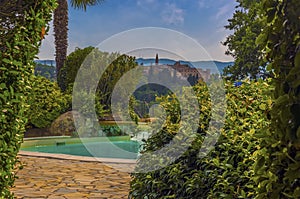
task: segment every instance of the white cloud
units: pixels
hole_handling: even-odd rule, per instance
[[[161,14],[163,22],[164,22],[169,25],[180,25],[184,23],[184,10],[180,8],[178,8],[175,4],[171,4],[167,3],[165,6],[165,10],[163,10]]]
[[[223,6],[218,9],[218,11],[215,16],[215,19],[220,19],[220,18],[225,16],[229,14],[230,12],[231,14],[232,6],[231,4],[227,4]]]
[[[194,21],[198,23],[189,29],[184,29],[185,33],[190,35],[199,41],[201,41],[212,57],[217,60],[227,60],[232,58],[224,55],[225,47],[220,44],[220,41],[224,41],[222,36],[230,34],[223,27],[227,24],[227,20],[232,15],[236,2],[233,0],[220,0],[216,1],[210,0],[197,0],[193,2],[196,9],[200,9],[200,6],[203,6],[202,10],[207,9],[207,11],[198,13],[189,12],[189,7],[185,6],[186,4],[175,1],[168,0],[164,1],[152,0],[136,0],[130,7],[126,7],[118,13],[112,18],[105,15],[95,15],[99,18],[95,17],[88,12],[87,15],[91,16],[88,24],[83,24],[85,28],[78,29],[75,25],[71,26],[76,22],[70,20],[69,42],[68,53],[72,52],[77,47],[83,48],[90,45],[94,46],[105,39],[117,33],[131,28],[147,26],[159,26],[167,28],[171,27],[167,25],[175,25],[179,27],[171,26],[176,30],[181,30],[186,27],[182,25],[191,17],[197,16],[200,13],[206,16]],[[40,59],[54,59],[55,49],[54,42],[53,31],[52,28],[43,41],[39,55]],[[205,20],[204,24],[202,27],[198,25],[202,20]],[[72,15],[75,19],[80,16]],[[187,26],[191,23],[195,24],[192,20]],[[185,3],[191,0],[184,0]],[[123,14],[123,12],[128,14]],[[51,28],[53,27],[51,23]]]

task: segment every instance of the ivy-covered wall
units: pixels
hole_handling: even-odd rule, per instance
[[[51,14],[56,6],[56,0],[2,0],[0,8],[0,72],[0,160],[0,198],[11,198],[14,196],[10,191],[10,187],[14,184],[16,164],[18,160],[16,157],[22,140],[26,122],[25,111],[29,108],[27,102],[27,97],[30,93],[30,77],[33,73],[34,59],[37,53],[43,37],[43,33],[52,16]]]

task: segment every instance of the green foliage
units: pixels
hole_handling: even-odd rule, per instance
[[[85,11],[88,5],[89,6],[93,6],[101,3],[105,0],[71,0],[70,2],[72,7],[76,8],[77,9],[83,9]]]
[[[117,53],[112,53],[102,52],[96,48],[85,57],[84,61],[78,69],[77,67],[77,74],[80,70],[80,75],[76,75],[76,81],[71,83],[74,83],[72,97],[73,95],[73,104],[79,112],[85,116],[90,117],[94,112],[91,107],[95,105],[95,109],[98,117],[102,117],[105,113],[111,111],[111,99],[113,91],[117,83],[124,74],[137,66],[137,64],[134,57],[129,56],[125,55],[120,55]],[[124,96],[121,92],[126,93],[126,90],[120,88],[120,96]],[[131,85],[131,81],[128,81],[123,83]],[[135,81],[134,77],[132,81]],[[121,85],[125,87],[127,85]],[[94,86],[96,87],[94,91]]]
[[[171,92],[170,91],[168,88],[167,88],[158,84],[149,83],[147,84],[142,86],[138,88],[138,89],[134,91],[133,95],[136,99],[136,102],[134,107],[133,107],[135,112],[140,116],[138,117],[143,117],[147,116],[149,112],[149,108],[153,105],[157,103],[156,101],[156,97],[165,95]],[[150,77],[152,76],[150,75],[149,75]]]
[[[98,95],[103,97],[100,98],[100,103],[104,105],[107,110],[111,110],[111,101],[112,93],[117,83],[124,74],[137,66],[137,64],[135,61],[135,57],[129,56],[127,55],[111,54],[107,60],[112,60],[112,61],[108,66],[101,77],[98,84],[97,91]],[[135,77],[132,77],[129,82],[127,81],[130,85],[121,85],[125,88],[129,88],[132,83],[134,86]],[[121,94],[120,94],[120,96],[125,96]],[[122,90],[118,91],[121,92]],[[111,59],[114,58],[116,59]]]
[[[57,80],[59,87],[63,90],[61,91],[65,91],[70,87],[71,87],[74,82],[78,71],[83,62],[87,56],[94,48],[95,47],[87,47],[83,49],[77,48],[76,47],[75,51],[68,55],[64,65],[60,70],[58,73]]]
[[[72,137],[81,137],[81,138],[86,136],[87,137],[92,137],[90,136],[99,137],[104,136],[108,137],[117,136],[121,136],[128,135],[128,132],[125,130],[123,130],[116,125],[101,125],[100,123],[100,127],[97,129],[93,129],[93,132],[89,134],[86,134],[86,129],[85,131],[80,129],[79,130],[78,132],[72,132]]]
[[[110,111],[111,105],[111,98],[114,87],[121,77],[128,71],[137,65],[134,58],[126,55],[120,55],[116,53],[110,53],[102,52],[96,48],[92,47],[88,47],[83,49],[77,49],[68,56],[65,65],[60,71],[57,79],[61,89],[67,93],[72,94],[72,95],[76,101],[75,106],[79,108],[79,112],[86,116],[93,114],[92,106],[95,106],[95,110],[98,117],[102,117],[106,113]],[[91,85],[98,85],[96,91],[87,92],[87,88],[91,88]],[[76,78],[78,79],[76,92],[73,92],[73,86]],[[130,111],[130,115],[137,121],[138,119],[137,115],[132,111]],[[76,77],[79,70],[81,71],[80,77]],[[98,75],[102,74],[101,77]]]
[[[233,18],[229,19],[229,24],[225,28],[233,31],[233,34],[229,35],[226,40],[223,44],[228,47],[226,54],[233,56],[234,60],[234,64],[225,68],[223,74],[233,80],[242,79],[249,77],[252,79],[257,79],[259,76],[264,78],[269,76],[265,69],[266,63],[263,54],[258,45],[254,44],[256,39],[266,24],[265,17],[260,16],[260,0],[236,0],[240,4],[236,7],[236,11],[234,13]]]
[[[214,149],[209,152],[207,156],[200,158],[199,153],[204,137],[209,131],[212,109],[211,98],[214,94],[209,92],[206,86],[201,83],[194,87],[200,106],[200,120],[196,138],[187,151],[178,159],[172,164],[162,169],[146,173],[133,173],[132,176],[130,198],[220,198],[253,198],[255,195],[255,183],[251,179],[254,173],[253,169],[253,165],[255,161],[253,157],[259,148],[257,134],[267,127],[269,123],[267,118],[272,102],[270,98],[267,94],[271,89],[266,81],[248,82],[244,81],[241,87],[234,87],[231,82],[226,82],[226,94],[227,106],[225,122],[218,140]],[[146,152],[156,150],[167,144],[170,140],[174,138],[174,132],[181,127],[179,102],[172,96],[161,97],[161,104],[165,109],[167,113],[166,121],[159,132],[151,136],[147,141],[144,147]],[[217,100],[217,108],[223,104]],[[153,162],[147,162],[149,166]],[[138,162],[138,166],[143,163]]]
[[[75,90],[77,91],[72,93],[72,98],[74,98],[78,100],[79,101],[75,102],[76,106],[75,106],[81,114],[82,114],[88,118],[94,113],[95,110],[97,116],[100,117],[104,116],[107,112],[108,111],[104,109],[104,105],[102,105],[100,100],[101,98],[102,97],[94,93],[90,93],[84,90]],[[73,109],[74,107],[74,100],[73,102]],[[94,105],[94,110],[92,110],[92,108]]]
[[[38,128],[42,128],[49,127],[51,124],[57,117],[71,108],[71,96],[68,94],[63,94],[57,84],[57,83],[51,81],[44,77],[39,76],[37,77],[33,77],[31,81],[32,82],[31,89],[31,95],[29,100],[30,108],[27,113],[28,120],[28,124]]]
[[[270,62],[269,69],[273,71],[274,75],[273,84],[275,88],[272,96],[274,103],[271,113],[271,128],[266,130],[261,136],[261,149],[258,154],[255,169],[255,175],[254,179],[257,184],[258,198],[300,198],[300,125],[300,30],[300,20],[299,16],[300,10],[300,0],[264,0],[261,5],[262,9],[262,15],[267,16],[267,24],[263,31],[257,40],[258,44],[264,47],[264,50],[267,54],[268,61]]]
[[[138,124],[139,119],[140,119],[139,115],[135,112],[134,107],[136,107],[138,103],[134,96],[130,96],[129,103],[129,108],[128,110],[130,118],[127,118],[130,120],[135,122],[135,124]]]
[[[33,61],[41,43],[42,37],[41,33],[43,29],[51,19],[51,14],[56,5],[56,0],[29,0],[25,1],[9,0],[1,1],[0,12],[0,51],[0,118],[0,198],[13,198],[13,194],[9,190],[13,184],[16,176],[14,170],[18,161],[16,157],[23,139],[23,134],[25,130],[25,125],[27,121],[25,112],[28,108],[27,97],[30,93],[30,78],[33,74]]]
[[[105,136],[119,136],[126,135],[128,134],[117,126],[113,125],[101,125],[101,130],[104,132]]]

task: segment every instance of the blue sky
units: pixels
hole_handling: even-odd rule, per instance
[[[77,47],[83,48],[89,46],[96,46],[103,41],[118,33],[136,28],[151,27],[156,27],[165,28],[181,32],[197,41],[209,54],[212,59],[222,61],[233,61],[232,57],[225,55],[224,53],[226,49],[220,42],[224,40],[232,32],[225,30],[224,25],[228,24],[227,20],[232,17],[236,3],[234,0],[179,0],[175,1],[169,0],[106,0],[101,4],[93,7],[89,7],[86,12],[69,7],[69,44],[68,53],[72,52]],[[49,33],[43,41],[38,57],[41,59],[54,59],[54,45],[53,30],[51,28]]]

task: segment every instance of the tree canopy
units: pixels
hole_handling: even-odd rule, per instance
[[[83,49],[78,48],[68,56],[65,65],[61,70],[58,75],[58,83],[63,90],[69,93],[73,92],[73,85],[79,71],[81,67],[81,72],[80,83],[82,88],[87,88],[90,86],[85,84],[93,84],[97,85],[96,96],[97,100],[96,102],[99,106],[103,106],[104,109],[109,111],[111,106],[111,98],[113,90],[116,84],[125,73],[137,66],[135,58],[127,55],[121,55],[117,53],[109,53],[100,51],[98,48],[91,47],[87,47]],[[81,91],[79,95],[84,95]],[[98,75],[102,73],[101,77]],[[135,81],[132,78],[131,81]]]
[[[93,49],[95,48],[90,46],[83,49],[77,48],[76,48],[74,52],[70,53],[67,57],[64,67],[62,67],[58,74],[57,79],[58,84],[62,90],[62,91],[66,91],[66,90],[70,84],[71,85],[74,82],[78,71],[84,60]]]
[[[226,40],[223,44],[228,48],[226,52],[227,55],[231,55],[234,59],[234,64],[225,68],[223,74],[231,79],[236,80],[243,79],[250,76],[250,79],[256,79],[262,77],[264,78],[268,76],[268,74],[265,69],[266,63],[267,63],[259,46],[255,44],[256,39],[261,32],[265,24],[265,17],[260,15],[260,0],[237,0],[238,4],[232,18],[228,20],[229,24],[224,27],[227,29],[233,31],[233,34],[229,35]]]

